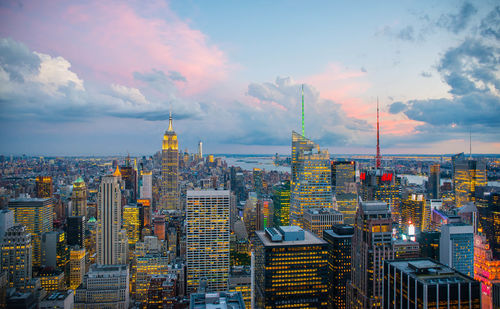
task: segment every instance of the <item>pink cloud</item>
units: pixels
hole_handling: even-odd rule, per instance
[[[5,37],[11,37],[24,43],[34,50],[64,57],[71,62],[75,71],[84,77],[109,83],[121,83],[132,87],[138,82],[133,79],[133,72],[148,72],[153,69],[162,70],[168,75],[168,71],[177,71],[186,78],[188,82],[175,82],[177,87],[186,95],[196,94],[208,89],[215,84],[227,78],[231,67],[224,52],[215,45],[210,43],[206,35],[200,31],[192,28],[189,23],[176,16],[164,2],[148,2],[149,7],[139,9],[128,3],[92,1],[81,4],[69,1],[29,2],[21,7],[0,8],[1,27],[0,34]],[[136,3],[139,7],[144,4]]]

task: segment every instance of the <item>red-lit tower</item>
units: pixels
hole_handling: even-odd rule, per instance
[[[377,100],[377,137],[376,156],[376,167],[378,170],[381,166],[381,157],[380,153],[379,136],[379,106],[378,97]]]

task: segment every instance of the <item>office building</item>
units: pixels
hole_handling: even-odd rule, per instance
[[[52,177],[48,176],[37,176],[35,180],[35,187],[36,197],[39,198],[52,198],[53,194],[53,182]]]
[[[258,231],[259,218],[260,214],[257,211],[257,205],[258,201],[256,192],[249,192],[248,197],[245,203],[243,211],[243,221],[245,224],[246,229],[250,240],[254,238],[254,234],[257,229]]]
[[[475,160],[466,158],[463,152],[452,157],[453,186],[454,188],[455,202],[457,207],[461,207],[467,202],[475,200],[475,195],[476,187],[487,186],[486,163],[484,160],[480,159]]]
[[[481,308],[480,297],[480,283],[465,275],[446,266],[429,259],[411,259],[409,260],[401,260],[385,261],[383,282],[384,286],[383,308],[477,308]]]
[[[475,202],[478,212],[478,232],[485,236],[492,251],[492,258],[495,260],[500,260],[500,192],[481,192],[481,194],[476,194],[476,202]]]
[[[163,137],[161,174],[162,178],[161,193],[162,198],[159,209],[167,209],[176,210],[180,208],[179,197],[179,186],[178,182],[179,166],[178,140],[172,124],[172,117],[170,114],[168,128]]]
[[[9,287],[21,288],[21,289],[25,288],[27,283],[32,277],[32,251],[31,236],[26,227],[21,225],[14,225],[7,230],[4,237],[4,241],[1,247],[1,271],[7,273],[7,276]]]
[[[191,294],[190,299],[190,309],[198,309],[221,308],[245,309],[245,305],[241,293],[237,292],[222,292],[206,293],[195,293]]]
[[[38,271],[36,278],[40,280],[41,287],[45,289],[45,291],[49,292],[61,290],[65,289],[65,280],[64,271],[50,267],[46,267]]]
[[[392,218],[389,206],[386,202],[372,201],[360,202],[356,217],[356,221],[354,229],[352,259],[351,281],[347,288],[348,292],[347,303],[348,308],[379,308],[382,304],[382,295],[383,261],[393,258],[392,239]]]
[[[59,269],[65,271],[67,264],[69,261],[69,251],[67,246],[66,237],[66,233],[61,231],[53,231],[42,234],[42,265],[46,267],[58,268]]]
[[[72,207],[72,216],[82,216],[87,217],[87,188],[85,183],[82,177],[78,177],[73,184],[73,189],[71,197]]]
[[[85,258],[86,256],[86,252],[85,248],[80,248],[77,246],[70,248],[69,274],[69,289],[75,290],[79,287],[83,280],[85,274],[86,264]]]
[[[392,253],[393,259],[410,259],[419,258],[420,256],[420,247],[419,243],[414,241],[408,240],[393,240],[392,245],[393,255]]]
[[[440,231],[423,231],[417,236],[417,240],[420,245],[420,256],[424,258],[429,258],[434,260],[439,261],[439,244],[441,233]]]
[[[165,240],[165,216],[163,215],[158,214],[153,217],[154,235],[160,240]]]
[[[268,228],[264,231],[256,231],[257,241],[255,252],[255,308],[327,308],[328,298],[328,288],[330,284],[328,276],[328,243],[312,233],[297,226],[282,226],[277,228]]]
[[[163,274],[159,275],[153,275],[150,277],[149,284],[146,297],[147,309],[153,309],[174,308],[174,304],[178,303],[176,302],[177,291],[177,277],[172,274]]]
[[[442,225],[441,227],[440,246],[439,244],[440,252],[440,262],[462,273],[472,277],[474,274],[474,233],[472,225],[468,225],[460,222]]]
[[[135,205],[126,205],[123,209],[123,226],[127,233],[128,241],[129,245],[135,245],[136,242],[139,241],[140,235],[140,223],[139,212],[140,214],[139,208]]]
[[[330,160],[328,150],[320,149],[319,145],[299,134],[292,131],[292,175],[291,186],[290,209],[290,224],[300,226],[302,226],[302,218],[304,210],[308,208],[332,208],[333,204],[331,180],[331,173]]]
[[[228,286],[229,266],[229,234],[230,236],[229,224],[230,191],[226,190],[204,190],[196,191],[188,190],[186,196],[186,241],[187,285],[188,293],[195,292],[200,284],[200,279],[205,278],[207,281],[207,291],[211,292],[216,291],[222,291],[226,290]]]
[[[251,308],[252,298],[252,285],[251,266],[233,266],[230,275],[228,283],[228,292],[241,292],[246,308]]]
[[[351,279],[351,266],[352,238],[354,234],[354,229],[351,225],[338,224],[333,226],[333,229],[328,229],[323,232],[323,238],[328,244],[328,277],[330,283],[328,287],[328,298],[329,308],[335,309],[340,308],[347,309],[346,300],[346,289],[348,281]]]
[[[433,230],[432,213],[433,213],[434,209],[441,209],[442,207],[443,201],[440,199],[427,199],[425,202],[424,211],[422,219],[422,231],[428,231]]]
[[[140,194],[140,199],[152,199],[152,186],[153,188],[152,181],[152,172],[150,171],[141,171]]]
[[[41,266],[41,257],[42,253],[41,244],[41,240],[43,233],[52,231],[53,227],[53,199],[49,198],[20,198],[9,201],[8,207],[14,212],[14,219],[16,223],[26,226],[26,231],[31,234],[31,240],[33,256],[32,260],[33,266]]]
[[[274,226],[285,226],[289,225],[290,209],[290,181],[285,181],[275,187],[273,191],[273,203],[274,209],[273,222]]]
[[[331,161],[331,167],[332,189],[335,194],[342,194],[353,193],[351,189],[352,184],[356,182],[355,167],[355,161]]]
[[[402,223],[407,226],[413,225],[418,232],[419,232],[425,229],[426,223],[425,219],[430,212],[429,210],[426,210],[426,206],[430,206],[426,202],[423,194],[417,194],[413,193],[408,195],[407,199],[402,199],[400,209],[400,214]]]
[[[68,290],[66,291],[56,291],[48,294],[40,303],[39,309],[70,309],[74,308],[74,290]]]
[[[358,195],[355,193],[337,193],[335,196],[337,205],[337,209],[343,214],[345,224],[354,225],[355,221],[355,217],[358,205]]]
[[[432,199],[440,199],[440,164],[435,164],[430,166],[430,170],[428,182],[428,190],[429,198]]]
[[[149,253],[143,256],[137,256],[135,262],[135,268],[134,272],[135,280],[135,286],[133,287],[133,291],[135,296],[135,300],[141,302],[145,303],[147,299],[150,280],[152,275],[160,275],[168,273],[168,267],[169,261],[168,256],[157,253]]]
[[[0,245],[2,244],[4,236],[7,230],[14,225],[14,213],[12,210],[8,209],[0,209]]]
[[[400,213],[401,189],[394,171],[378,169],[375,170],[367,170],[360,173],[360,180],[361,184],[360,189],[360,196],[363,201],[382,201],[387,203],[390,207],[392,217],[395,222],[400,222]]]
[[[96,308],[106,308],[127,309],[129,306],[129,273],[128,266],[124,265],[102,265],[94,264],[90,266],[89,272],[84,277],[83,283],[76,289],[75,296],[75,309]]]
[[[122,213],[121,208],[121,175],[118,167],[112,175],[103,176],[98,193],[98,203],[96,240],[97,250],[97,263],[104,265],[127,264],[127,256],[123,256],[123,248],[122,244],[123,238],[121,235]]]
[[[74,246],[76,245],[83,248],[85,243],[85,217],[81,216],[71,216],[67,218],[67,225],[66,229],[67,233],[67,246]]]
[[[338,224],[343,224],[343,215],[342,213],[331,208],[310,208],[305,210],[304,209],[303,220],[303,228],[313,233],[317,236],[321,238],[323,237],[323,230],[331,229],[333,225]]]

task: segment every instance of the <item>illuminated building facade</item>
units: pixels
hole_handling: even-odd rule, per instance
[[[472,225],[468,225],[460,222],[454,223],[446,224],[441,227],[440,247],[440,262],[462,273],[472,277],[474,274],[474,234]]]
[[[140,230],[139,209],[136,205],[128,205],[123,208],[123,226],[127,233],[128,241],[129,245],[135,245],[136,242],[139,241],[140,235]]]
[[[140,257],[136,257],[136,268],[135,273],[136,279],[135,284],[135,288],[134,292],[136,301],[143,302],[147,300],[151,276],[156,275],[168,274],[168,266],[169,262],[168,257],[163,255],[159,253],[150,253]]]
[[[333,208],[331,177],[331,171],[329,154],[327,150],[323,150],[315,143],[296,132],[292,132],[292,174],[291,187],[290,210],[290,224],[300,226],[302,226],[302,218],[304,210],[308,208]]]
[[[424,219],[426,214],[430,213],[426,208],[427,204],[423,194],[409,194],[409,196],[401,201],[400,212],[401,220],[404,225],[411,225],[415,226],[417,231],[421,231],[425,229],[425,221]]]
[[[346,309],[346,291],[347,283],[351,278],[351,264],[352,238],[354,234],[354,229],[351,225],[337,224],[339,225],[334,225],[332,230],[325,230],[323,233],[323,238],[328,244],[328,276],[329,280],[328,295],[329,308],[335,309],[340,308]]]
[[[323,237],[323,230],[331,229],[334,224],[343,224],[343,214],[340,212],[330,208],[310,208],[305,210],[304,209],[303,220],[303,228],[313,233],[317,236],[321,238]]]
[[[92,264],[88,272],[84,277],[83,283],[76,289],[75,296],[75,309],[96,308],[108,308],[125,309],[129,308],[129,273],[128,266],[124,265],[106,265]]]
[[[69,276],[69,289],[75,290],[83,281],[85,273],[85,266],[86,268],[85,261],[86,253],[85,248],[74,247],[70,249]]]
[[[420,245],[420,256],[426,258],[430,258],[434,260],[439,261],[439,244],[441,232],[439,231],[423,231],[418,235],[417,239]]]
[[[492,289],[495,282],[500,282],[500,260],[493,260],[492,252],[486,237],[483,235],[474,235],[474,279],[478,280],[482,284],[481,295],[483,308],[492,308],[492,299],[493,293]]]
[[[2,273],[7,273],[8,283],[9,287],[21,288],[21,289],[25,288],[27,283],[32,277],[32,251],[31,236],[26,227],[22,225],[15,225],[6,230],[4,241],[1,247],[1,264]]]
[[[467,159],[463,152],[452,157],[453,182],[456,206],[459,207],[463,206],[466,202],[475,200],[474,196],[475,196],[476,187],[487,186],[486,165],[485,160],[477,160]]]
[[[229,241],[230,231],[229,222],[230,190],[200,190],[198,191],[188,190],[186,197],[186,242],[187,282],[187,288],[188,294],[196,291],[200,283],[201,278],[207,279],[207,291],[222,291],[227,290],[228,285],[229,267],[229,259],[230,245]]]
[[[414,241],[408,240],[394,240],[392,244],[393,255],[393,259],[410,259],[419,258],[420,256],[420,248],[419,243]]]
[[[440,164],[435,164],[430,166],[430,170],[428,182],[429,191],[428,191],[430,200],[431,199],[440,199]]]
[[[274,213],[273,220],[274,226],[285,226],[289,225],[290,209],[290,182],[286,181],[275,187],[273,191],[273,199]]]
[[[154,235],[160,240],[165,240],[165,216],[163,215],[158,214],[153,217]]]
[[[123,255],[120,233],[122,221],[121,200],[121,174],[118,168],[112,175],[103,176],[99,189],[98,194],[97,229],[96,234],[97,256],[97,263],[105,265],[126,264],[127,257]]]
[[[344,218],[344,224],[354,225],[355,221],[355,217],[358,205],[358,195],[355,193],[337,193],[336,196],[337,209],[343,214]]]
[[[241,292],[243,299],[246,308],[251,308],[252,298],[252,290],[251,275],[250,270],[247,274],[244,270],[238,273],[233,270],[230,275],[228,283],[228,292]],[[236,267],[242,267],[241,265]]]
[[[82,177],[78,177],[73,184],[73,189],[71,197],[72,207],[72,216],[82,216],[87,217],[87,188],[85,183]]]
[[[163,274],[161,275],[152,275],[149,282],[149,286],[147,292],[147,309],[153,309],[174,308],[174,303],[176,302],[177,278],[174,274]]]
[[[393,259],[392,238],[392,218],[389,206],[386,202],[372,201],[361,202],[356,217],[356,221],[354,229],[352,259],[351,281],[348,285],[347,290],[348,295],[347,300],[348,308],[381,308],[382,302],[383,272],[382,274],[384,260]]]
[[[259,199],[257,202],[257,218],[258,218],[256,230],[262,230],[268,226],[272,226],[273,216],[273,204],[272,200],[268,199]]]
[[[67,273],[69,270],[69,251],[66,240],[66,233],[61,231],[53,231],[42,234],[42,266],[49,267],[60,270]]]
[[[332,189],[335,194],[340,193],[352,193],[350,189],[350,184],[354,183],[356,182],[355,175],[355,161],[331,161],[331,175]]]
[[[35,185],[36,197],[39,198],[52,198],[53,194],[53,182],[52,177],[48,176],[37,176],[35,180]]]
[[[66,229],[67,233],[67,246],[78,246],[83,248],[85,244],[85,217],[81,216],[71,216],[67,218],[67,225]]]
[[[49,198],[22,198],[9,201],[8,207],[14,212],[14,219],[16,223],[26,226],[27,232],[31,234],[31,241],[33,253],[33,257],[32,262],[34,267],[41,266],[41,254],[42,256],[41,240],[42,234],[53,230],[53,199]]]
[[[330,283],[328,279],[328,246],[327,242],[297,226],[283,226],[276,228],[268,228],[264,231],[256,231],[257,241],[255,252],[255,302],[256,308],[327,308],[328,298],[328,287]]]
[[[140,199],[152,199],[152,186],[153,188],[152,181],[152,172],[150,171],[141,171],[141,176],[140,195]]]
[[[65,277],[64,276],[64,271],[51,268],[45,268],[38,272],[37,278],[40,279],[40,283],[42,288],[43,288],[48,292],[63,290],[65,286],[64,281]]]
[[[162,152],[162,167],[161,171],[162,181],[161,189],[162,199],[159,209],[168,209],[175,210],[179,209],[179,186],[178,182],[179,168],[179,156],[177,135],[173,129],[172,120],[172,116],[170,115],[168,128],[163,137]]]
[[[391,214],[394,220],[398,222],[400,219],[400,213],[401,189],[394,172],[393,171],[377,169],[379,170],[368,170],[360,173],[360,178],[361,184],[360,191],[360,195],[364,201],[372,201],[372,200],[385,202],[390,206]]]
[[[481,308],[480,295],[480,283],[446,266],[429,259],[412,259],[406,260],[385,261],[384,270],[384,278],[383,282],[384,286],[383,308],[472,308],[477,309]]]
[[[249,239],[254,239],[254,233],[258,228],[258,223],[260,214],[257,211],[257,202],[258,204],[257,194],[254,192],[250,192],[246,201],[243,212],[243,219],[248,235]]]

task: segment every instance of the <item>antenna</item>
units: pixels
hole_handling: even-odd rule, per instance
[[[471,127],[470,129],[470,133],[469,131],[470,135],[470,137],[469,135],[470,139],[469,141],[470,143],[470,159],[472,159],[472,147],[471,132]]]
[[[377,137],[376,156],[376,168],[379,169],[381,165],[380,145],[379,142],[379,101],[377,96]]]
[[[302,136],[305,137],[304,118],[304,88],[302,83]]]

